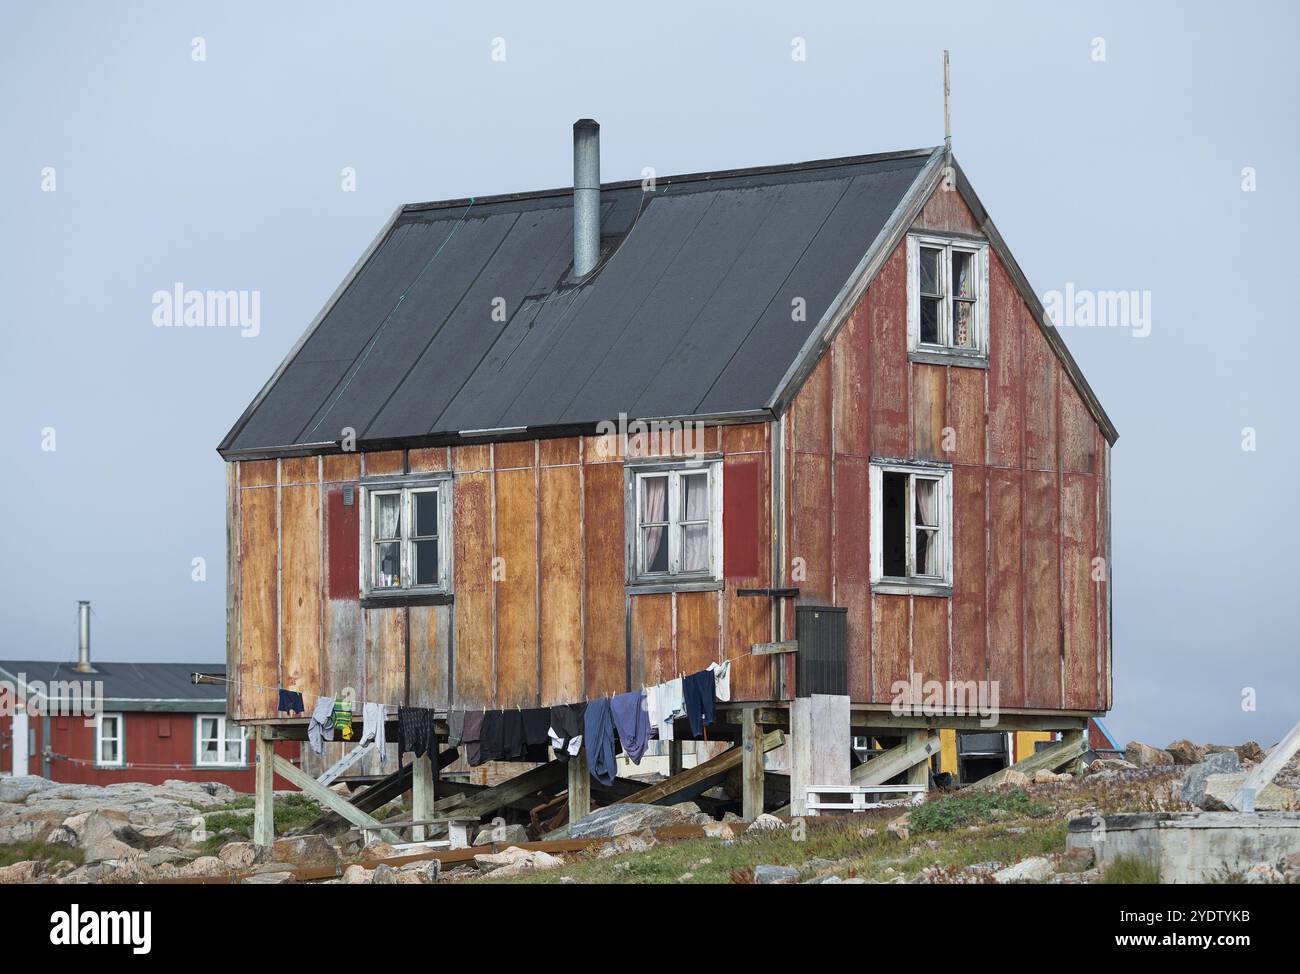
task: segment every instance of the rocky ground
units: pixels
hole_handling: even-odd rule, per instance
[[[168,882],[240,876],[243,883],[300,882],[303,870],[318,867],[319,883],[529,882],[964,883],[1155,881],[1137,862],[1101,874],[1088,851],[1065,852],[1066,825],[1070,819],[1127,812],[1221,809],[1249,769],[1265,755],[1257,744],[1221,748],[1180,741],[1161,749],[1134,742],[1122,758],[1093,761],[1080,776],[1041,772],[1031,780],[1013,772],[997,790],[935,793],[918,809],[887,808],[849,817],[785,821],[768,814],[749,824],[730,814],[717,822],[692,803],[669,806],[623,805],[600,809],[571,827],[574,838],[610,838],[611,842],[580,853],[555,854],[517,847],[530,838],[522,825],[484,826],[475,842],[486,847],[470,861],[444,870],[433,860],[396,865],[375,862],[398,854],[381,842],[363,848],[358,832],[281,838],[271,850],[257,850],[249,841],[252,799],[223,785],[170,781],[158,786],[128,783],[104,787],[54,784],[36,777],[0,778],[0,883]],[[1261,809],[1300,808],[1300,761],[1292,760],[1256,802]],[[277,833],[311,821],[320,811],[313,801],[295,794],[276,797]],[[1249,882],[1300,882],[1300,856],[1261,864],[1232,879]],[[703,825],[704,837],[661,842],[654,830],[673,825]]]

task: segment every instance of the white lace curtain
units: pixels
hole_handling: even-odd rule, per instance
[[[916,503],[915,519],[916,523],[916,569],[920,574],[938,576],[943,575],[942,548],[939,527],[939,481],[916,478],[914,482]]]
[[[654,477],[643,479],[644,505],[644,522],[666,522],[667,477]],[[665,540],[665,529],[662,525],[645,529],[644,550],[644,570],[649,571],[654,570]]]
[[[682,522],[703,522],[692,524],[683,524],[681,567],[682,572],[706,571],[709,566],[709,523],[710,512],[708,482],[709,478],[707,474],[683,477],[683,507]]]

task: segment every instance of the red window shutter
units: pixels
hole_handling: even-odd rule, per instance
[[[169,718],[159,718],[158,723],[158,736],[161,738],[167,738],[171,736],[171,723]]]
[[[333,599],[355,599],[359,597],[359,491],[356,485],[347,485],[353,501],[349,506],[345,504],[343,485],[335,485],[329,489],[327,505],[328,589],[329,597]]]
[[[723,523],[723,556],[725,576],[729,579],[749,580],[758,579],[761,563],[761,546],[764,541],[760,513],[762,509],[762,481],[760,460],[728,462],[724,470]]]

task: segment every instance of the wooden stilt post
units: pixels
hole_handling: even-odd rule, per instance
[[[907,775],[907,784],[924,785],[928,787],[930,767],[930,757],[927,752],[919,762],[909,767]],[[908,732],[904,743],[911,749],[918,748],[923,751],[931,733],[926,730],[914,730]]]
[[[683,769],[683,742],[678,739],[673,739],[669,744],[669,775],[670,777],[680,773]]]
[[[765,753],[762,743],[762,733],[757,721],[757,713],[755,707],[744,707],[742,715],[742,768],[743,816],[748,822],[764,812],[764,759]]]
[[[412,770],[412,821],[426,821],[432,817],[434,803],[436,799],[436,775],[434,769],[433,754],[428,753],[415,758]],[[414,826],[413,831],[413,841],[425,841],[428,837],[426,826]]]
[[[274,743],[266,727],[260,725],[256,727],[255,746],[256,758],[253,839],[255,846],[268,848],[274,844]]]
[[[586,749],[584,748],[575,756],[571,757],[567,765],[568,777],[568,820],[570,824],[586,816],[591,810],[591,780],[588,767]]]

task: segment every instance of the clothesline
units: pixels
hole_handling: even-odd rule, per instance
[[[130,762],[110,765],[100,764],[93,759],[77,758],[52,752],[49,756],[50,761],[58,761],[81,766],[92,766],[104,770],[157,770],[166,771],[199,768],[216,771],[227,770],[242,770],[246,765],[202,765],[177,762],[168,763]]]
[[[282,686],[270,686],[235,677],[211,675],[205,675],[205,681],[256,689],[277,693],[282,689],[290,689]],[[747,651],[736,654],[721,661],[715,661],[721,666],[743,658],[753,657],[753,653]],[[477,708],[457,708],[484,711],[491,709],[505,709],[501,708],[475,707]],[[319,696],[336,696],[338,694],[320,690]],[[687,675],[684,671],[669,679],[674,679],[683,677]],[[578,701],[572,701],[569,703],[583,703],[590,702],[591,698]],[[658,684],[643,684],[641,688],[643,690]],[[525,709],[516,703],[515,708],[520,710]]]

